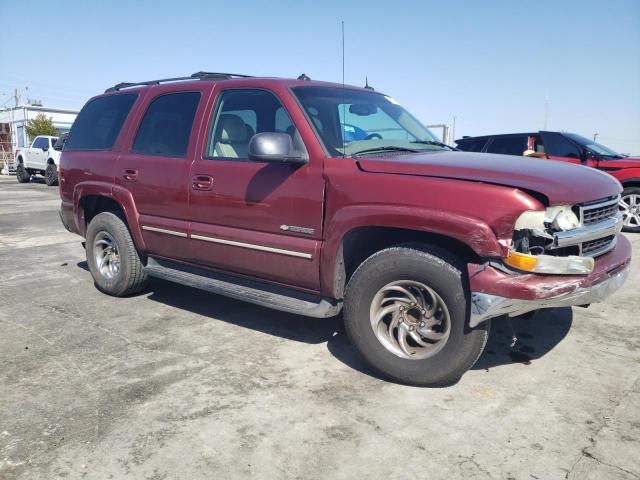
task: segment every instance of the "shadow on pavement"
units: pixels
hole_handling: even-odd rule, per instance
[[[355,370],[376,378],[383,378],[364,361],[351,345],[346,335],[341,316],[327,319],[316,319],[272,310],[159,279],[152,278],[146,293],[148,299],[176,308],[214,319],[294,341],[312,344],[327,343],[328,350],[334,357]],[[518,363],[528,364],[552,350],[567,334],[573,321],[572,309],[566,308],[542,310],[529,318],[511,319],[512,329],[505,317],[494,319],[485,351],[472,369],[489,369],[497,366]],[[514,347],[510,347],[513,330],[519,340]],[[78,267],[88,271],[87,265],[85,261],[77,263]]]

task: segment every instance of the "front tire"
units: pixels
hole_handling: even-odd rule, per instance
[[[58,185],[58,180],[57,167],[54,163],[49,163],[46,168],[45,173],[45,183],[49,186],[54,186]]]
[[[104,212],[95,216],[91,221],[87,230],[86,241],[86,248],[87,262],[97,288],[108,295],[117,296],[125,296],[140,292],[146,285],[147,279],[140,256],[136,249],[126,224],[117,214],[110,212]]]
[[[623,232],[640,233],[640,187],[628,187],[623,190],[619,204],[623,217]]]
[[[486,322],[473,329],[468,326],[469,310],[469,293],[458,261],[439,249],[412,245],[389,248],[378,252],[363,262],[350,279],[345,296],[344,318],[347,333],[352,342],[370,365],[385,376],[402,383],[419,386],[444,386],[454,383],[477,361],[487,341],[490,323]]]
[[[18,182],[21,183],[26,183],[30,182],[32,174],[25,168],[23,163],[19,163],[16,167],[16,177]]]

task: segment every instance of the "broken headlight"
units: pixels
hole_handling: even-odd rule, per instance
[[[522,213],[515,223],[511,246],[507,256],[503,260],[507,265],[524,271],[548,274],[588,274],[594,269],[594,258],[578,256],[578,251],[557,248],[554,243],[554,233],[574,229],[580,227],[580,220],[570,205],[549,207],[544,211],[526,211]]]

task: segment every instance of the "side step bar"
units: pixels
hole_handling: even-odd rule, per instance
[[[333,317],[339,313],[342,307],[342,302],[335,303],[325,298],[318,297],[282,287],[198,268],[176,262],[150,257],[144,270],[148,275],[243,301],[286,312],[317,318]]]

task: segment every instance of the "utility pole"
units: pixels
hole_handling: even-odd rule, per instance
[[[14,99],[16,108],[19,105],[20,101],[20,95],[18,91],[18,88],[14,88]]]
[[[544,129],[545,131],[548,127],[548,119],[549,101],[549,97],[548,88],[545,93],[544,115]]]
[[[451,138],[452,142],[455,141],[455,135],[456,125],[457,115],[453,115],[452,129],[451,134]]]

